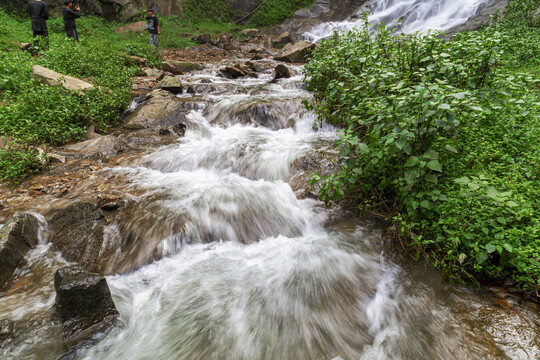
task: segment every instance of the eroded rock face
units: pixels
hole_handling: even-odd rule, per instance
[[[61,84],[64,89],[68,90],[81,91],[93,88],[93,85],[78,79],[65,75],[59,73],[39,65],[32,65],[32,69],[33,77],[47,85],[54,86]]]
[[[56,294],[56,309],[62,320],[64,342],[68,348],[92,337],[96,341],[99,337],[94,336],[98,333],[105,335],[108,330],[118,321],[118,314],[105,278],[76,265],[60,268],[55,274],[54,282]]]
[[[38,241],[38,228],[39,224],[38,219],[34,215],[27,213],[17,213],[6,223],[4,227],[0,229],[0,290],[10,278],[14,271],[27,253],[31,248],[35,247]]]
[[[66,208],[55,211],[49,221],[49,227],[52,233],[52,243],[62,254],[66,260],[76,262],[87,267],[93,266],[99,256],[103,241],[103,229],[105,222],[103,212],[93,204],[88,202],[82,202],[70,205]]]

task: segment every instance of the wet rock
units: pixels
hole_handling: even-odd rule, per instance
[[[170,72],[173,74],[178,75],[182,75],[183,73],[183,71],[175,66],[172,61],[164,61],[166,62],[162,62],[161,66],[164,71]]]
[[[292,75],[291,71],[287,66],[283,64],[278,64],[280,65],[277,65],[274,71],[274,76],[272,82],[276,82],[278,79],[285,78],[290,78]]]
[[[56,153],[49,153],[48,156],[50,163],[55,164],[61,164],[65,163],[67,157]]]
[[[285,32],[280,35],[274,40],[272,42],[272,47],[277,48],[282,48],[286,45],[293,42],[293,40],[289,32]]]
[[[184,62],[169,60],[168,63],[172,66],[178,71],[185,73],[191,72],[199,70],[204,70],[205,66],[199,63],[188,62]]]
[[[223,49],[227,51],[234,51],[238,50],[238,47],[235,45],[231,43],[230,43],[223,45]]]
[[[301,41],[294,44],[287,44],[283,49],[280,55],[276,56],[274,60],[292,63],[304,63],[308,60],[311,55],[313,49],[315,49],[315,44],[305,41]]]
[[[209,44],[211,41],[211,35],[209,34],[201,34],[201,35],[194,37],[193,40],[197,42],[199,44]]]
[[[250,28],[252,29],[247,29],[243,30],[241,34],[244,36],[252,37],[257,36],[260,34],[259,30],[254,28]]]
[[[255,61],[264,59],[263,58],[263,57],[257,54],[253,56],[250,60]]]
[[[503,13],[509,0],[492,0],[494,1],[484,3],[476,14],[468,19],[466,22],[451,29],[446,32],[447,37],[451,36],[460,32],[469,31],[475,31],[479,30],[492,22],[492,16],[498,12]]]
[[[38,80],[47,85],[54,86],[61,84],[64,89],[68,90],[81,91],[93,88],[93,85],[78,79],[65,75],[59,73],[41,66],[39,65],[32,65],[32,71],[34,79]]]
[[[158,131],[161,127],[175,126],[186,121],[186,116],[183,106],[173,94],[167,91],[158,89],[153,91],[145,102],[139,107],[125,118],[123,127],[130,130],[151,129]]]
[[[225,68],[220,70],[224,77],[230,79],[234,79],[242,77],[245,77],[247,74],[241,69],[237,67],[226,66]]]
[[[55,273],[54,282],[56,294],[56,309],[62,320],[64,344],[69,348],[82,341],[90,339],[95,341],[104,336],[118,320],[118,314],[105,278],[99,274],[93,273],[79,266],[75,265],[61,268]]]
[[[35,247],[38,241],[38,219],[34,215],[27,213],[16,213],[0,230],[0,288],[2,288],[11,277],[14,271],[31,248]]]
[[[97,259],[103,242],[103,228],[104,224],[102,211],[96,207],[93,203],[87,202],[82,202],[69,205],[68,207],[54,211],[51,215],[49,222],[49,227],[52,234],[51,242],[60,251],[66,260],[76,262],[86,267],[90,267]]]
[[[0,320],[0,347],[1,349],[2,345],[12,341],[13,337],[14,325],[12,321],[5,319],[7,320]]]
[[[160,77],[163,73],[163,71],[158,69],[145,69],[144,72],[146,76],[151,77]]]
[[[116,137],[112,135],[100,136],[94,139],[64,146],[57,150],[60,155],[61,155],[73,158],[92,159],[100,159],[106,156],[112,156],[117,154],[116,146],[118,142]]]
[[[228,44],[230,44],[233,38],[232,35],[226,33],[218,36],[217,35],[216,44],[217,42],[218,46],[222,46],[222,47]]]
[[[195,95],[196,93],[196,92],[192,86],[190,86],[188,87],[186,92],[190,94]]]
[[[155,89],[162,89],[170,92],[174,94],[181,94],[183,91],[183,86],[179,78],[172,76],[166,76],[156,85]]]

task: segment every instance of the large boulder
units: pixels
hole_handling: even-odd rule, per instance
[[[178,77],[172,76],[166,76],[156,85],[155,89],[162,89],[170,92],[173,94],[181,94],[183,91],[183,86],[180,79]]]
[[[133,112],[126,116],[123,127],[130,130],[150,129],[158,131],[162,128],[173,127],[179,124],[185,124],[186,121],[185,110],[181,103],[172,93],[161,89],[157,89],[152,92],[147,100]]]
[[[38,228],[39,224],[38,219],[34,215],[27,213],[16,213],[0,230],[0,290],[10,278],[14,271],[31,248],[35,247],[38,241]]]
[[[284,32],[272,41],[272,46],[275,48],[281,48],[288,44],[293,42],[293,40],[289,32]]]
[[[238,67],[228,66],[226,66],[226,67],[220,70],[220,71],[225,78],[232,79],[241,78],[239,77],[244,77],[247,75],[245,71]]]
[[[79,266],[75,265],[61,268],[55,273],[54,282],[56,294],[56,309],[62,320],[63,334],[65,345],[69,348],[82,341],[90,339],[94,341],[99,340],[98,334],[104,335],[118,321],[118,314],[105,278],[99,274],[93,273]]]
[[[43,83],[51,86],[55,86],[61,84],[65,90],[70,90],[81,91],[93,88],[93,85],[78,79],[65,75],[59,73],[39,65],[33,65],[32,68],[33,77]]]
[[[201,63],[182,62],[171,60],[162,63],[163,70],[171,72],[175,74],[181,75],[181,74],[198,70],[202,70],[205,69],[204,65],[200,64]]]
[[[305,41],[301,41],[294,44],[286,44],[282,51],[274,60],[292,63],[305,63],[309,58],[313,50],[316,47],[315,44]]]

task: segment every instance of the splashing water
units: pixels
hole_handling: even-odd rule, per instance
[[[389,24],[396,20],[401,20],[400,31],[405,33],[424,32],[430,30],[438,30],[445,31],[464,23],[484,6],[488,4],[493,0],[372,0],[355,12],[357,16],[366,11],[371,14],[368,19],[370,25],[376,25],[382,23]],[[335,30],[346,32],[363,27],[363,19],[349,19],[341,22],[329,22],[318,25],[304,34],[304,38],[312,42],[316,42],[331,35]]]

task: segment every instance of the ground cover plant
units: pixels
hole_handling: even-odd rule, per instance
[[[330,205],[336,201],[347,200],[365,212],[381,214],[395,223],[395,236],[407,247],[428,258],[448,276],[457,279],[501,279],[514,282],[524,291],[537,291],[540,287],[540,183],[538,177],[540,158],[540,100],[536,67],[538,58],[527,54],[540,48],[537,29],[525,23],[520,31],[504,22],[482,31],[459,34],[449,42],[438,35],[393,35],[384,25],[373,35],[367,30],[359,30],[346,34],[338,34],[324,42],[305,69],[306,80],[314,95],[314,101],[306,105],[316,111],[320,119],[341,126],[340,139],[335,145],[340,151],[341,171],[328,177],[313,176],[320,189],[320,198]],[[509,8],[508,18],[518,17],[523,7]]]
[[[85,134],[87,125],[94,125],[98,132],[105,133],[118,123],[120,117],[130,100],[131,80],[140,71],[128,60],[128,54],[148,59],[150,66],[160,66],[162,59],[160,53],[148,46],[148,33],[120,32],[114,31],[125,24],[107,22],[102,17],[90,16],[76,20],[81,43],[76,43],[66,38],[62,17],[51,18],[48,22],[50,45],[47,49],[32,49],[41,54],[37,57],[28,52],[12,50],[18,49],[16,43],[32,42],[31,24],[28,18],[20,18],[0,10],[0,105],[0,136],[6,136],[18,145],[8,146],[9,140],[0,150],[0,181],[19,182],[36,171],[43,168],[42,163],[33,147],[43,143],[57,145],[80,139]],[[236,24],[200,19],[193,21],[175,16],[161,18],[162,33],[159,45],[163,48],[183,48],[195,44],[190,35],[204,33],[217,34],[225,32],[238,33],[241,29]],[[37,84],[32,78],[31,65],[41,65],[64,74],[83,79],[97,86],[83,94]],[[143,20],[142,13],[133,20]]]

